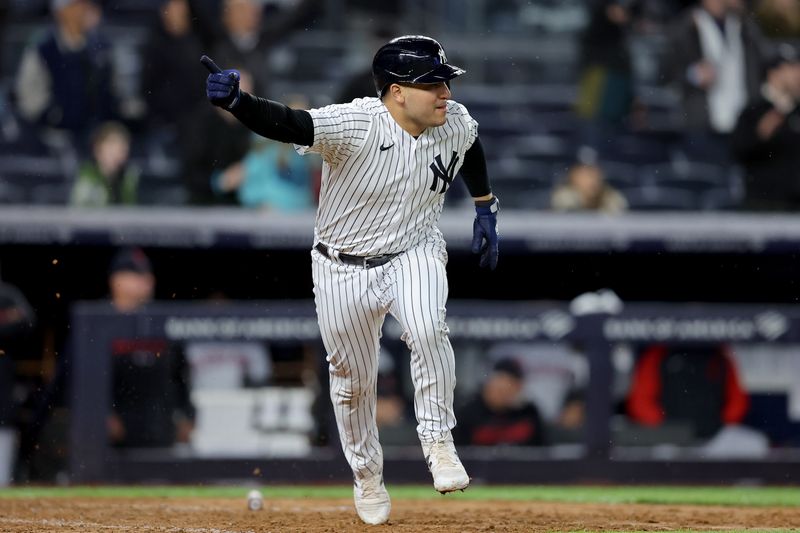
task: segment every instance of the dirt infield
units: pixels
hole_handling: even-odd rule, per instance
[[[390,531],[395,532],[519,532],[588,530],[643,531],[683,530],[784,529],[800,527],[800,508],[753,507],[749,508],[672,505],[599,504],[469,501],[444,497],[434,500],[401,500],[393,502],[391,524],[368,528],[358,520],[350,500],[295,499],[267,499],[263,511],[247,511],[245,500],[194,498],[137,499],[105,498],[0,499],[0,531],[10,533],[93,532],[225,533]]]

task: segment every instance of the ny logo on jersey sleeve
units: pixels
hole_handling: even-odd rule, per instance
[[[436,192],[441,179],[441,190],[438,192],[441,194],[445,193],[451,182],[454,180],[455,168],[459,158],[456,151],[453,151],[452,158],[446,168],[442,161],[441,154],[435,156],[435,161],[429,165],[433,173],[433,179],[429,190]]]

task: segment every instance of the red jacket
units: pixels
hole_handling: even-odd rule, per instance
[[[642,425],[656,426],[669,419],[691,419],[703,415],[703,409],[710,401],[721,406],[713,414],[718,417],[718,425],[740,423],[746,415],[749,405],[748,396],[741,386],[729,347],[725,345],[716,348],[683,350],[678,347],[669,347],[665,345],[655,345],[646,349],[638,360],[626,405],[629,417]],[[673,370],[684,363],[703,371],[696,380],[686,379],[687,373]],[[665,400],[666,396],[673,398],[682,398],[687,405],[682,409],[673,402]]]

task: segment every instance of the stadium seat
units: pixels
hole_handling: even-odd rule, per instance
[[[545,184],[549,184],[553,182],[552,166],[550,163],[527,160],[515,157],[505,157],[501,159],[490,160],[487,165],[491,172],[492,180],[497,179],[520,179],[529,180]]]
[[[552,193],[550,189],[543,189],[539,190],[532,190],[520,191],[514,194],[507,194],[501,197],[504,207],[528,210],[549,210]]]
[[[640,168],[640,183],[663,187],[685,189],[691,191],[702,193],[714,188],[723,188],[729,186],[729,182],[726,168],[719,165],[686,161],[679,161],[663,164],[645,165]]]
[[[71,187],[64,182],[59,184],[48,184],[38,185],[32,188],[30,194],[30,199],[31,203],[41,205],[67,205],[69,202]]]
[[[640,183],[638,177],[638,169],[634,164],[616,161],[599,161],[598,164],[603,171],[607,183],[613,187],[620,189],[625,189],[635,187]]]
[[[161,183],[149,182],[140,184],[138,195],[138,203],[141,205],[158,205],[162,206],[177,205],[184,205],[188,203],[188,194],[185,187],[182,184],[171,181],[165,181]]]
[[[503,201],[504,205],[512,206],[507,200],[514,201],[512,197],[533,192],[550,191],[555,180],[555,176],[551,170],[551,166],[545,163],[529,162],[512,158],[499,161],[492,165],[492,188]]]
[[[6,183],[0,178],[0,204],[19,204],[26,203],[27,198],[26,197],[25,190],[21,187]]]
[[[12,187],[12,192],[8,192],[9,197],[16,198],[20,201],[37,201],[34,197],[34,191],[43,186],[56,187],[66,187],[70,181],[64,172],[61,162],[54,157],[25,155],[1,155],[0,160],[0,181],[8,187]],[[22,193],[22,199],[18,195]]]
[[[524,160],[511,157],[493,161],[488,165],[491,170],[492,182],[492,189],[502,200],[504,206],[523,209],[542,208],[549,206],[549,197],[557,177],[553,172],[551,164],[541,162]]]
[[[737,195],[729,187],[724,188],[716,188],[706,191],[701,198],[701,209],[713,211],[722,210],[733,210],[741,207],[742,203],[742,197]]]
[[[512,147],[513,154],[521,159],[529,161],[551,162],[569,160],[574,160],[575,156],[575,147],[569,140],[561,136],[548,134],[535,134],[522,137],[515,140]]]
[[[598,147],[600,158],[618,161],[640,165],[666,162],[670,160],[670,147],[656,138],[651,138],[643,133],[632,133],[628,134],[614,135],[608,142]]]
[[[681,189],[676,189],[663,187],[645,186],[633,188],[622,191],[629,203],[631,210],[676,210],[680,211],[695,210],[700,209],[700,196],[694,193]]]
[[[537,111],[532,115],[532,121],[529,126],[529,130],[538,131],[543,133],[556,134],[563,136],[574,136],[579,128],[579,120],[572,109],[567,110]]]

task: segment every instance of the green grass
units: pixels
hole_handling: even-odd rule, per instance
[[[696,487],[588,486],[475,486],[463,493],[456,493],[446,497],[466,500],[547,501],[624,504],[629,503],[720,505],[741,506],[800,506],[800,487]],[[67,498],[71,497],[174,498],[198,497],[203,498],[243,498],[250,486],[101,486],[61,487],[16,487],[0,490],[0,498]],[[352,487],[337,485],[333,486],[276,486],[260,487],[265,498],[337,498],[348,499],[352,497]],[[402,499],[429,499],[442,497],[429,486],[388,485],[393,498]]]

